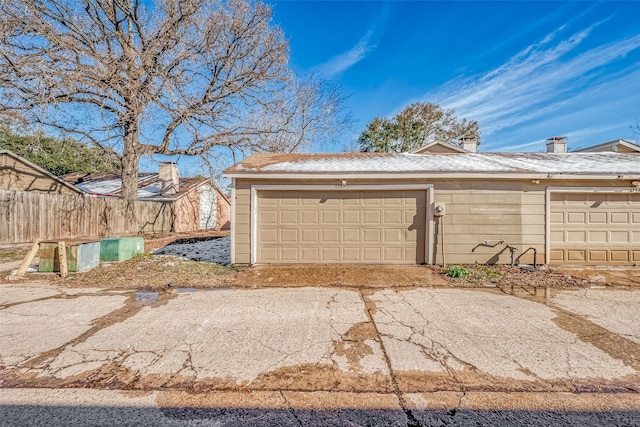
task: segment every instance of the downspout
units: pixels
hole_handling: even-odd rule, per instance
[[[444,217],[440,215],[441,231],[441,246],[442,252],[443,268],[446,268],[446,258],[444,237],[445,235],[444,221]]]
[[[441,238],[441,244],[442,256],[443,268],[446,268],[446,261],[445,244],[444,240],[445,236],[444,220],[445,210],[445,203],[440,203],[435,205],[434,212],[434,216],[439,218]]]

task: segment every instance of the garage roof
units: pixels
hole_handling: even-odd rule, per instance
[[[601,175],[640,175],[640,156],[635,154],[625,154],[609,152],[597,153],[475,153],[441,154],[381,153],[282,154],[267,153],[255,154],[225,170],[225,174],[230,177],[251,176],[257,174],[332,174],[387,173],[400,174],[404,173],[445,174],[542,174]]]

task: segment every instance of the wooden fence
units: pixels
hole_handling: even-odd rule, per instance
[[[140,201],[127,201],[117,198],[53,195],[43,193],[0,190],[0,244],[26,243],[38,239],[45,240],[105,237],[167,232],[173,231],[174,223],[174,212],[172,202]]]

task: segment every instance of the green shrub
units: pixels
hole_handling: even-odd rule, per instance
[[[445,271],[446,274],[451,277],[462,277],[466,276],[470,274],[468,270],[461,266],[449,266]]]

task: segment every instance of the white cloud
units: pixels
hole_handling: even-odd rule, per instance
[[[342,73],[366,57],[366,55],[377,47],[377,43],[371,43],[373,31],[369,30],[351,49],[332,58],[326,62],[316,67],[317,70],[322,73],[325,77],[330,78],[334,77]]]
[[[520,126],[548,116],[559,108],[568,107],[587,90],[593,91],[602,86],[613,88],[617,79],[625,79],[630,73],[635,74],[634,69],[630,66],[613,74],[605,74],[604,67],[640,47],[640,35],[584,50],[583,43],[590,33],[602,21],[563,40],[559,37],[566,27],[560,28],[546,36],[540,42],[527,47],[496,69],[476,79],[455,79],[429,98],[446,107],[456,109],[460,116],[471,118],[479,121],[483,135],[488,136],[514,126]],[[624,97],[625,87],[621,86],[616,90]],[[522,148],[535,144],[531,142],[511,148]]]
[[[369,26],[368,30],[352,48],[331,58],[327,61],[315,67],[314,68],[328,78],[336,77],[362,60],[370,53],[377,48],[379,39],[386,23],[392,2],[385,2],[379,15]]]

